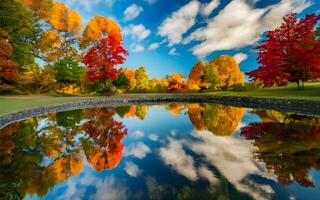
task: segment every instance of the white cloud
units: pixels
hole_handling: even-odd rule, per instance
[[[137,158],[142,159],[149,153],[151,152],[150,148],[148,146],[141,142],[136,143],[138,144],[128,146],[125,150],[125,151],[124,155],[127,156],[132,156]]]
[[[137,24],[139,25],[132,25],[126,26],[123,30],[123,34],[126,35],[130,35],[132,38],[133,39],[140,41],[144,40],[146,38],[150,35],[151,31],[148,29],[142,24]]]
[[[154,43],[152,43],[149,47],[148,49],[150,50],[154,50],[158,48],[159,48],[160,44],[156,42]]]
[[[192,157],[189,155],[187,155],[183,149],[181,142],[180,142],[176,140],[170,139],[167,147],[161,147],[159,150],[159,154],[162,159],[164,163],[168,165],[178,172],[180,174],[193,181],[196,181],[198,178],[196,169],[194,165],[194,161]]]
[[[310,5],[310,0],[282,0],[280,3],[272,5],[262,9],[254,8],[243,0],[233,0],[222,10],[221,10],[217,16],[208,21],[207,26],[199,28],[189,35],[182,43],[186,44],[192,41],[200,41],[200,43],[192,48],[193,54],[198,56],[203,57],[215,51],[221,50],[238,49],[255,43],[259,40],[262,33],[281,24],[283,16],[291,12],[300,12]]]
[[[140,171],[137,165],[136,166],[133,162],[127,161],[125,164],[124,170],[125,170],[127,174],[131,176],[136,177],[140,174]]]
[[[187,4],[182,7],[171,15],[170,17],[166,18],[158,28],[158,35],[162,36],[163,37],[167,37],[169,44],[167,45],[172,46],[181,42],[183,34],[184,34],[195,24],[195,20],[200,8],[200,4],[198,1],[194,0]]]
[[[220,2],[220,0],[213,0],[209,3],[206,3],[201,5],[201,9],[200,12],[203,16],[209,16],[212,12],[215,9],[219,6]]]
[[[238,53],[233,56],[233,57],[236,61],[239,65],[240,63],[248,58],[248,55],[243,53]]]
[[[173,56],[177,56],[180,55],[177,51],[176,53],[176,48],[172,48],[170,49],[168,54]]]
[[[131,47],[132,51],[136,53],[143,52],[144,50],[144,46],[143,46],[139,44],[133,44]]]
[[[158,0],[143,0],[146,2],[150,4],[152,4],[156,2]]]
[[[135,130],[137,131],[133,131],[135,132],[133,133],[136,138],[140,138],[144,136],[144,132],[140,130]]]
[[[149,139],[153,141],[157,141],[159,139],[158,135],[157,135],[153,133],[149,135]]]
[[[136,4],[133,4],[131,5],[125,9],[124,14],[124,21],[129,21],[134,19],[139,16],[139,15],[143,10],[144,9]]]

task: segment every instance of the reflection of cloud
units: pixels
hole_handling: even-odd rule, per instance
[[[125,163],[125,165],[124,169],[128,175],[135,177],[137,177],[140,173],[140,171],[137,165],[136,165],[132,162],[129,161]]]
[[[159,152],[161,157],[166,164],[170,166],[174,169],[179,173],[189,179],[194,181],[198,179],[197,174],[194,164],[193,158],[189,155],[187,155],[183,149],[182,144],[182,143],[176,140],[170,139],[168,145],[165,149],[164,147],[160,148]]]
[[[105,179],[101,181],[102,180],[97,181],[95,185],[96,185],[96,194],[89,199],[102,200],[115,200],[113,199],[122,200],[127,199],[126,193],[126,189],[121,182],[117,181],[117,179],[112,176],[108,177],[105,178]]]
[[[211,134],[207,131],[198,132],[200,131],[194,131],[193,136],[200,140],[186,142],[186,146],[187,146],[196,153],[204,156],[206,160],[218,169],[220,173],[230,181],[239,191],[246,192],[251,195],[256,199],[260,199],[267,194],[271,194],[272,190],[269,186],[258,185],[255,183],[251,183],[249,184],[247,179],[251,175],[258,175],[263,176],[269,178],[266,169],[258,163],[252,158],[252,152],[254,148],[250,142],[239,138],[229,137],[219,137]]]
[[[198,172],[201,177],[208,180],[210,183],[214,183],[218,182],[218,178],[204,165],[202,165],[199,169],[199,171]]]
[[[149,135],[149,139],[153,141],[157,141],[159,139],[158,135],[157,135],[153,133]]]
[[[136,138],[140,138],[144,136],[144,132],[140,130],[136,130],[134,133],[134,135]]]
[[[85,191],[83,189],[79,189],[76,187],[78,183],[78,181],[77,181],[72,178],[68,180],[66,184],[66,188],[64,193],[62,193],[62,195],[57,197],[58,200],[62,200],[69,199],[78,200],[83,199],[83,195]]]
[[[125,149],[125,156],[132,156],[136,157],[140,159],[144,158],[146,155],[147,154],[151,152],[150,148],[143,143],[141,142],[139,142],[136,144],[128,146],[129,147]]]
[[[176,136],[177,132],[177,130],[175,129],[174,129],[170,130],[171,137],[172,136]]]

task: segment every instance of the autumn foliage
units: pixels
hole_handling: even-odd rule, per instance
[[[248,73],[250,78],[255,81],[261,81],[266,86],[286,85],[288,81],[294,82],[298,83],[298,88],[300,81],[312,80],[320,77],[320,41],[316,40],[315,33],[315,26],[320,19],[320,15],[312,14],[313,15],[308,15],[303,19],[297,19],[294,14],[290,14],[284,17],[282,25],[274,30],[268,32],[267,37],[268,39],[257,47],[258,53],[258,62],[261,64],[259,68]]]
[[[99,40],[98,44],[88,50],[84,57],[84,62],[87,67],[87,70],[85,78],[90,81],[104,80],[107,79],[113,80],[119,75],[119,70],[115,68],[117,64],[122,64],[125,60],[124,56],[128,54],[126,50],[123,48],[121,43],[114,41],[112,37],[108,37]]]
[[[292,116],[284,122],[272,122],[250,123],[248,126],[241,128],[241,134],[245,136],[248,139],[252,140],[257,149],[254,152],[254,158],[265,163],[268,170],[276,175],[279,182],[286,185],[296,182],[305,187],[314,187],[315,183],[310,177],[309,172],[312,168],[319,170],[320,168],[319,159],[320,145],[320,134],[319,119],[317,120],[311,117],[296,116]]]
[[[201,131],[203,130],[207,130],[218,136],[228,136],[235,132],[244,114],[245,110],[242,108],[221,105],[201,104],[189,104],[188,107],[188,115],[190,120],[196,129]]]
[[[122,47],[122,40],[121,31],[118,25],[113,21],[104,17],[98,16],[90,21],[88,25],[83,34],[82,45],[89,45],[89,42],[94,42],[98,40],[98,42],[92,46],[84,56],[84,62],[87,67],[87,71],[85,76],[86,80],[92,81],[105,80],[113,80],[119,75],[119,71],[116,67],[116,65],[121,64],[125,61],[125,57],[129,53]]]
[[[13,50],[12,46],[8,43],[8,34],[5,32],[0,30],[0,80],[2,79],[6,81],[10,81],[14,80],[17,77],[18,73],[18,67],[17,63],[12,60],[12,56]]]

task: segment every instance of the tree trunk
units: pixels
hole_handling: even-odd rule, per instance
[[[298,89],[299,91],[300,89],[300,81],[299,80],[295,83],[297,83]]]

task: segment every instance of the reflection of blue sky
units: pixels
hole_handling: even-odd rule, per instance
[[[275,198],[287,199],[292,196],[298,199],[312,199],[320,195],[319,188],[304,188],[296,184],[284,187],[276,183],[276,178],[272,173],[268,173],[264,164],[256,161],[252,156],[254,148],[250,140],[243,139],[239,134],[239,130],[233,135],[229,137],[216,136],[208,131],[195,131],[187,115],[172,115],[162,107],[151,107],[145,119],[141,120],[137,118],[117,119],[122,120],[128,131],[128,135],[122,140],[125,145],[123,157],[118,166],[111,170],[96,172],[85,160],[85,156],[83,155],[84,164],[82,172],[53,187],[44,198],[49,199],[128,199],[136,198],[143,199],[157,195],[160,191],[156,189],[167,184],[174,185],[177,189],[184,187],[192,187],[196,186],[206,190],[222,181],[227,180],[230,184],[230,191],[239,191],[235,194],[248,194],[242,197],[258,199]],[[258,116],[247,112],[238,127],[254,121],[259,121]],[[311,174],[315,181],[320,180],[320,173],[313,169]],[[36,198],[30,196],[26,199]]]

